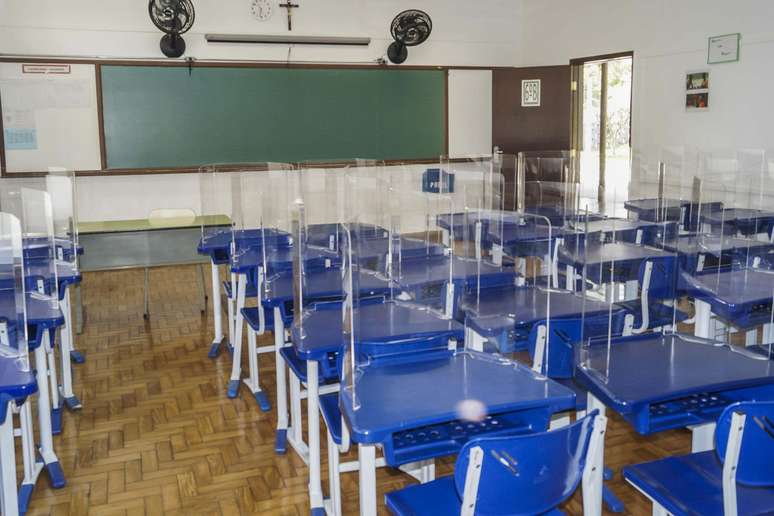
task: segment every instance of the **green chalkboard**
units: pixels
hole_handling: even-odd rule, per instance
[[[206,164],[273,161],[338,160],[358,157],[378,159],[416,159],[437,157],[445,152],[445,71],[434,70],[195,67],[191,71],[186,67],[102,65],[101,70],[104,129],[108,168],[192,167]]]

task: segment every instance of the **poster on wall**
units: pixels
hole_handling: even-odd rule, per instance
[[[686,88],[685,101],[686,111],[706,111],[709,107],[709,71],[702,71],[690,72],[686,74]]]
[[[541,101],[541,79],[533,79],[531,80],[522,80],[521,90],[521,107],[540,107]]]
[[[715,36],[708,38],[708,55],[707,64],[713,64],[735,62],[739,60],[739,54],[741,33],[734,33],[719,36]]]

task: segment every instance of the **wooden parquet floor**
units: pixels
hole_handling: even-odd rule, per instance
[[[212,334],[211,314],[201,315],[195,267],[176,267],[152,270],[151,319],[147,323],[142,316],[143,271],[121,271],[84,274],[82,293],[86,316],[84,331],[77,339],[77,348],[86,353],[87,363],[75,366],[76,391],[83,403],[82,411],[64,414],[64,433],[54,441],[67,478],[67,488],[52,491],[44,476],[36,486],[29,515],[217,514],[221,515],[248,514],[308,515],[307,469],[292,451],[281,457],[273,452],[275,414],[261,412],[243,385],[240,398],[232,401],[226,397],[230,358],[224,353],[215,361],[206,357]],[[628,514],[650,514],[650,503],[620,479],[620,466],[689,451],[691,438],[687,431],[675,431],[644,439],[613,415],[607,437],[606,462],[618,472],[610,485],[626,504]],[[412,483],[403,473],[382,469],[378,473],[380,503],[384,492]],[[344,513],[357,514],[357,476],[351,473],[343,477]],[[261,358],[263,384],[274,406],[274,365],[265,356]],[[564,507],[571,514],[582,514],[579,491]],[[453,459],[438,460],[438,474],[452,472]],[[323,464],[323,482],[327,491],[327,468]]]

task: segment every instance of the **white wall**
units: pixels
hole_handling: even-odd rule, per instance
[[[389,25],[394,16],[403,9],[415,8],[427,10],[434,22],[431,38],[428,43],[410,50],[407,64],[454,65],[512,65],[521,59],[518,47],[521,9],[521,0],[489,0],[472,3],[468,0],[305,0],[293,13],[293,33],[299,35],[368,36],[374,39],[368,48],[324,47],[297,47],[290,50],[290,61],[328,61],[361,62],[383,57],[390,42]],[[102,56],[121,58],[162,58],[158,45],[161,34],[148,19],[147,0],[0,0],[0,53],[15,54]],[[275,7],[273,17],[264,23],[256,20],[249,14],[249,0],[195,0],[196,24],[185,37],[188,49],[186,55],[201,59],[241,59],[288,60],[288,46],[209,44],[204,41],[204,33],[236,33],[287,34],[285,10]]]
[[[720,0],[600,0],[579,2],[575,0],[525,0],[523,11],[522,65],[568,64],[569,59],[623,51],[634,51],[633,144],[634,150],[676,145],[730,149],[744,147],[774,148],[774,133],[769,124],[774,118],[774,103],[766,101],[774,86],[774,34],[771,23],[774,18],[774,3],[769,0],[739,0],[732,2]],[[710,109],[706,112],[686,113],[684,106],[685,72],[710,69]],[[741,59],[738,63],[707,65],[707,37],[735,32],[742,32]]]
[[[426,10],[433,19],[433,31],[429,42],[409,50],[408,65],[493,66],[512,66],[520,60],[521,0],[487,0],[473,4],[468,0],[302,0],[293,15],[294,35],[371,36],[372,42],[368,48],[206,44],[204,34],[209,32],[287,34],[285,10],[276,8],[273,17],[264,23],[250,16],[248,0],[194,0],[197,18],[193,28],[186,36],[187,55],[199,59],[319,61],[330,62],[366,62],[384,56],[390,42],[389,25],[394,16],[403,9],[416,8]],[[146,0],[0,0],[0,54],[129,58],[162,58],[158,45],[161,35],[148,18]],[[197,175],[176,174],[156,176],[85,177],[79,179],[79,220],[110,220],[145,217],[152,207],[199,207]],[[463,126],[453,128],[451,134],[481,139],[470,132],[491,122],[491,112],[483,112],[478,120],[466,114],[459,122]],[[457,96],[454,105],[463,111],[473,109]],[[470,101],[479,106],[481,100],[471,96]],[[482,141],[492,141],[485,134]]]

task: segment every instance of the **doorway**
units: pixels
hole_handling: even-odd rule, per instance
[[[631,118],[633,63],[633,52],[571,60],[572,112],[571,141],[576,157],[576,173],[580,183],[580,208],[612,216],[626,216],[623,203],[626,198],[631,177]]]

